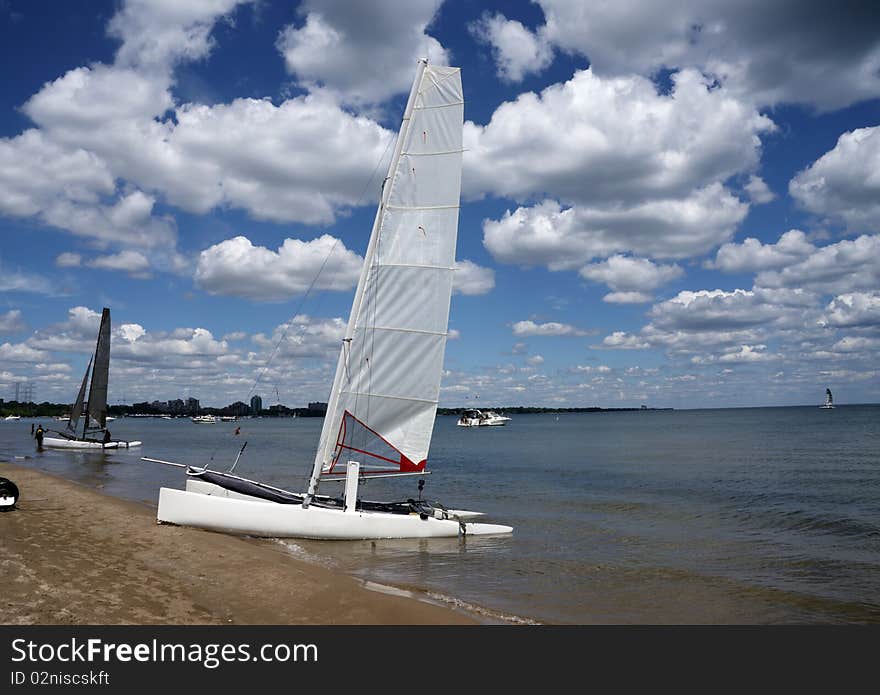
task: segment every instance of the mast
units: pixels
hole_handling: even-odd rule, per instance
[[[91,382],[89,387],[88,412],[89,416],[96,421],[102,430],[106,426],[110,349],[110,309],[105,307],[103,311],[96,345]]]

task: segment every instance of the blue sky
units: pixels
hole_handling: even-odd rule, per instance
[[[192,396],[218,406],[259,393],[267,404],[326,400],[388,153],[419,56],[461,67],[465,93],[465,152],[456,280],[440,405],[494,405],[712,407],[820,403],[828,386],[840,403],[880,401],[880,11],[875,3],[750,2],[586,3],[564,0],[492,3],[428,0],[365,3],[208,0],[180,3],[152,0],[76,3],[0,0],[0,240],[0,397],[13,398],[15,383],[30,382],[38,400],[71,401],[93,346],[102,306],[112,307],[113,327],[110,403]],[[304,294],[327,258],[314,292]]]

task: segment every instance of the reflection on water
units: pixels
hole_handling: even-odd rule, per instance
[[[453,604],[486,607],[490,620],[507,618],[566,623],[707,623],[880,622],[880,525],[875,492],[880,488],[880,406],[843,406],[832,411],[796,408],[516,416],[506,428],[457,428],[453,417],[438,417],[424,494],[449,506],[486,512],[486,520],[515,526],[513,536],[381,541],[282,541],[293,555],[343,570],[371,583],[414,589]],[[320,418],[289,420],[247,420],[201,427],[186,420],[116,420],[113,435],[145,442],[141,450],[105,452],[34,451],[29,422],[0,423],[0,457],[28,456],[24,462],[115,495],[155,505],[159,486],[182,487],[180,470],[139,461],[141,455],[226,470],[245,441],[249,443],[236,472],[288,489],[304,490],[322,424]],[[416,497],[415,478],[365,484],[362,495],[374,499]]]

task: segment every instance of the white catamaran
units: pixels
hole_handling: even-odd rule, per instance
[[[320,440],[307,491],[300,495],[226,473],[187,467],[186,491],[160,488],[157,520],[221,531],[262,536],[331,539],[368,539],[500,534],[512,532],[512,527],[472,521],[481,513],[450,509],[421,499],[386,503],[358,499],[358,482],[365,478],[424,474],[436,412],[448,324],[458,220],[462,156],[463,98],[459,68],[428,65],[420,60],[383,189],[340,354]],[[343,480],[345,493],[340,497],[317,495],[321,480]]]
[[[86,370],[75,402],[72,406],[66,429],[57,433],[59,437],[44,437],[42,442],[43,446],[58,448],[89,449],[111,449],[126,448],[141,445],[140,441],[111,440],[106,429],[110,349],[110,312],[108,308],[104,308],[102,313],[95,353]],[[86,401],[86,389],[90,371],[92,376]],[[80,419],[83,425],[80,432]]]

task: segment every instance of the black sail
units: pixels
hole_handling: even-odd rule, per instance
[[[78,393],[77,398],[71,409],[70,416],[67,427],[68,432],[75,437],[77,425],[83,410],[87,382],[92,365],[92,359],[90,358],[89,364],[84,374],[81,386]]]
[[[98,335],[88,401],[88,413],[102,430],[106,426],[110,351],[110,331],[111,325],[109,308],[103,308],[101,322]]]

